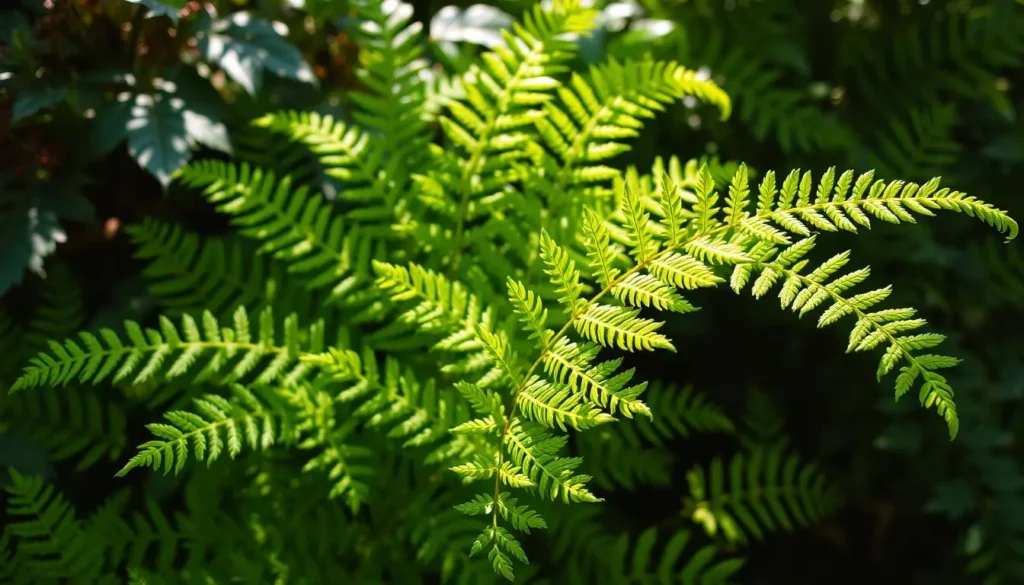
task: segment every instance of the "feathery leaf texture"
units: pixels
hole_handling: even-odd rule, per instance
[[[101,579],[103,557],[95,542],[90,540],[80,521],[75,516],[75,510],[54,488],[39,477],[27,476],[12,468],[10,472],[10,483],[5,487],[9,495],[7,512],[12,521],[4,529],[17,540],[17,554],[27,571],[34,575],[37,582],[67,580],[84,583],[110,583]]]
[[[782,444],[757,447],[749,452],[736,454],[728,464],[728,469],[721,459],[715,458],[708,469],[698,466],[687,473],[690,491],[685,507],[684,514],[703,527],[710,536],[720,534],[731,543],[746,544],[751,537],[762,541],[766,533],[777,530],[792,531],[796,527],[807,527],[835,511],[842,502],[839,492],[813,464],[802,462],[798,455],[785,453]]]
[[[279,263],[255,257],[240,244],[220,238],[211,238],[204,241],[178,226],[147,218],[140,224],[130,225],[125,228],[136,247],[136,257],[148,261],[143,273],[147,280],[149,289],[169,314],[196,313],[207,310],[219,317],[228,316],[239,305],[252,310],[288,304],[303,291],[291,287]]]
[[[171,411],[163,415],[167,422],[150,424],[146,427],[156,438],[139,446],[140,451],[117,473],[121,477],[136,467],[148,467],[168,473],[173,469],[175,475],[182,472],[190,452],[197,460],[212,464],[225,452],[233,459],[247,446],[251,450],[271,448],[281,430],[281,423],[273,410],[261,402],[253,392],[236,383],[231,389],[232,397],[228,399],[218,395],[207,395],[194,400],[195,412],[181,410]]]
[[[508,484],[569,501],[593,501],[598,498],[583,486],[590,477],[574,475],[579,459],[557,457],[556,439],[544,426],[564,432],[570,426],[582,430],[606,421],[602,414],[649,412],[646,405],[622,407],[622,395],[613,402],[605,381],[615,376],[619,361],[591,366],[601,346],[631,351],[675,348],[658,330],[663,323],[638,316],[642,307],[669,309],[682,301],[675,290],[717,286],[723,268],[732,266],[731,287],[738,292],[749,284],[755,296],[761,297],[782,280],[781,305],[802,315],[829,302],[818,322],[822,327],[850,314],[859,319],[851,338],[850,350],[864,350],[888,343],[877,376],[888,374],[901,358],[907,362],[897,380],[897,397],[907,391],[917,378],[922,379],[921,403],[938,408],[954,437],[958,424],[950,386],[935,370],[955,365],[955,358],[916,352],[936,346],[944,337],[934,334],[906,334],[924,325],[909,308],[867,312],[890,294],[888,287],[850,296],[843,294],[869,276],[866,268],[835,277],[848,262],[849,253],[838,254],[813,270],[804,271],[817,236],[810,231],[857,231],[857,225],[869,227],[871,218],[894,223],[915,221],[914,214],[927,216],[942,208],[974,216],[1014,238],[1018,225],[1002,211],[965,194],[942,188],[936,179],[922,185],[900,181],[874,181],[872,172],[857,176],[828,169],[816,186],[810,172],[790,171],[778,189],[773,172],[765,173],[753,201],[746,167],[737,168],[722,208],[713,177],[705,166],[697,175],[692,196],[683,201],[682,190],[667,176],[662,178],[661,216],[668,226],[651,219],[637,178],[616,182],[621,208],[614,225],[616,238],[632,254],[609,256],[607,232],[588,210],[588,262],[603,287],[587,299],[590,288],[569,251],[543,231],[540,241],[545,270],[556,290],[568,322],[554,334],[544,329],[539,296],[520,284],[510,285],[511,298],[527,336],[539,339],[539,354],[527,368],[507,346],[503,336],[477,326],[477,339],[490,348],[491,363],[502,370],[512,395],[504,425],[486,426],[498,432],[503,448],[491,459],[477,459],[471,468],[497,474],[499,487],[506,449],[525,479]],[[512,569],[494,529],[500,516],[493,514],[491,526],[481,539],[496,551],[492,559],[497,572],[509,576]],[[584,338],[584,346],[568,340],[570,330]],[[626,394],[627,406],[638,397],[641,387]],[[610,293],[620,304],[601,302]],[[560,474],[539,473],[552,466]],[[533,373],[542,367],[549,380]],[[521,435],[525,428],[533,440],[525,441]],[[527,426],[522,417],[536,421]]]
[[[378,245],[357,226],[346,226],[331,204],[318,194],[311,194],[306,186],[293,188],[290,176],[278,180],[274,173],[243,163],[239,165],[213,160],[203,160],[184,167],[177,173],[185,185],[203,188],[203,195],[221,211],[229,215],[241,234],[259,241],[258,253],[268,254],[285,263],[290,271],[302,277],[310,290],[324,290],[333,301],[340,301],[357,292],[367,282],[370,262]]]
[[[323,346],[323,329],[314,325],[302,338],[294,315],[286,318],[281,332],[276,331],[273,313],[269,308],[259,312],[257,326],[250,324],[248,312],[240,306],[234,313],[232,327],[222,327],[211,313],[205,311],[198,322],[189,315],[182,315],[180,327],[166,317],[160,317],[158,328],[143,328],[135,321],[125,321],[125,338],[110,329],[101,329],[98,334],[83,332],[61,343],[50,342],[49,350],[32,359],[22,375],[12,387],[12,391],[42,386],[65,386],[73,382],[96,384],[108,380],[138,385],[151,379],[169,380],[191,373],[193,382],[215,378],[224,383],[250,379],[261,385],[281,379],[286,383],[300,380],[312,370],[301,358],[317,353]]]

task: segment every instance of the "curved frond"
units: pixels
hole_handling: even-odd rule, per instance
[[[117,474],[121,477],[136,467],[148,467],[168,473],[173,470],[176,475],[182,471],[190,454],[197,460],[210,465],[225,452],[233,459],[247,446],[252,450],[265,450],[271,447],[279,435],[287,433],[288,429],[283,429],[280,409],[268,408],[253,392],[235,383],[230,399],[217,395],[207,395],[193,400],[195,412],[181,410],[168,412],[164,416],[167,422],[150,424],[146,427],[156,438],[139,446],[139,450]]]
[[[319,327],[313,327],[302,340],[296,319],[292,316],[285,319],[282,333],[277,333],[272,312],[269,308],[259,313],[259,321],[255,328],[250,323],[248,313],[241,307],[234,312],[232,327],[222,327],[210,312],[204,312],[200,322],[188,315],[182,315],[180,328],[166,317],[160,317],[159,329],[143,328],[135,321],[125,321],[125,338],[110,329],[101,329],[98,336],[85,331],[61,344],[51,341],[49,353],[42,353],[32,359],[22,375],[12,387],[12,391],[43,386],[65,385],[74,382],[95,384],[107,380],[137,385],[151,379],[168,380],[193,373],[192,381],[200,381],[215,377],[226,383],[248,378],[262,384],[277,380],[297,380],[306,375],[311,368],[300,361],[322,349],[323,333]]]

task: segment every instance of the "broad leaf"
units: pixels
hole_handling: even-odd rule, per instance
[[[18,121],[59,103],[64,99],[69,90],[69,83],[67,79],[57,78],[46,78],[36,81],[18,91],[17,96],[12,108],[12,121]]]
[[[170,18],[172,22],[177,23],[181,9],[185,6],[187,0],[127,0],[128,2],[140,4],[150,10],[146,18],[165,16]]]
[[[170,182],[172,173],[186,163],[192,156],[186,130],[184,101],[162,92],[153,94],[136,95],[127,127],[128,146],[129,152],[141,166],[153,175],[166,187]]]
[[[92,122],[86,145],[86,152],[89,157],[95,159],[103,156],[111,151],[126,137],[128,124],[131,119],[134,106],[134,98],[130,93],[124,92],[117,97],[115,101],[108,102],[99,108]]]
[[[285,39],[287,29],[283,24],[252,17],[248,12],[241,12],[216,20],[203,13],[197,34],[200,52],[203,58],[223,69],[228,76],[238,83],[250,94],[255,94],[261,88],[263,71],[267,70],[279,76],[315,84],[316,80],[311,68],[304,60],[300,51]]]
[[[41,274],[44,258],[54,252],[57,244],[66,241],[66,235],[59,223],[56,213],[34,207],[27,207],[0,214],[0,282],[0,295],[13,286],[20,284],[26,268]]]

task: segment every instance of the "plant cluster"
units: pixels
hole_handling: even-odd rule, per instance
[[[151,215],[125,227],[159,315],[115,325],[89,318],[74,278],[58,263],[42,284],[32,319],[0,313],[0,348],[9,349],[1,371],[10,393],[0,401],[0,430],[45,449],[47,461],[76,470],[72,478],[10,464],[6,523],[0,536],[2,582],[488,583],[727,583],[743,581],[746,548],[773,535],[819,525],[849,498],[831,473],[788,437],[771,393],[750,392],[740,420],[705,394],[640,365],[672,351],[683,357],[699,338],[672,327],[701,316],[711,288],[776,299],[783,309],[841,331],[847,353],[876,351],[875,377],[893,377],[897,400],[910,392],[953,440],[967,426],[953,384],[957,363],[922,316],[864,268],[849,269],[851,254],[818,243],[951,213],[966,214],[1012,241],[1019,227],[1004,210],[903,166],[860,171],[860,159],[836,157],[850,171],[809,161],[810,171],[668,156],[626,165],[648,121],[682,111],[734,117],[732,95],[687,59],[663,58],[674,38],[616,39],[606,58],[583,64],[611,13],[574,0],[557,0],[528,8],[507,27],[495,29],[483,49],[448,47],[449,72],[442,72],[411,6],[396,0],[352,0],[347,27],[359,50],[346,112],[254,104],[248,126],[229,134],[155,67],[140,88],[104,103],[88,126],[111,147],[127,136],[129,154],[164,185],[197,195],[233,229],[215,236]],[[267,18],[150,2],[135,12],[173,23],[174,52],[198,50],[187,75],[205,84],[212,64],[246,94],[259,95],[263,73],[311,83],[312,69]],[[79,65],[64,57],[69,89],[34,110],[28,107],[58,75],[13,75],[14,105],[29,120],[51,107],[77,117],[75,95],[89,93]],[[614,500],[652,487],[672,490],[677,503],[664,520],[620,522]],[[680,438],[700,433],[729,443],[728,455],[696,459],[679,455]],[[780,103],[778,118],[758,112],[740,89],[737,112],[743,124],[800,123],[790,104]],[[73,494],[116,461],[115,491],[81,505]],[[848,145],[840,140],[788,140],[780,128],[781,148]],[[258,141],[238,150],[205,140],[213,135]],[[697,2],[694,15],[732,23],[708,3]],[[733,369],[756,357],[737,349],[726,361]],[[150,437],[130,451],[142,415]],[[991,557],[974,563],[998,579]],[[689,468],[681,482],[671,467],[681,459]],[[196,143],[213,148],[191,161]],[[313,22],[327,9],[308,6]],[[858,365],[838,370],[858,378]],[[810,361],[793,378],[814,372]]]

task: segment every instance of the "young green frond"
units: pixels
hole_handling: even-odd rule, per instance
[[[586,239],[587,253],[593,276],[600,285],[606,287],[616,280],[620,270],[614,267],[617,254],[615,250],[610,247],[610,235],[602,219],[591,208],[585,208],[582,229]]]
[[[610,360],[596,364],[592,363],[600,348],[597,344],[591,343],[578,344],[562,336],[543,357],[544,371],[558,382],[566,385],[573,390],[585,394],[591,402],[605,408],[612,414],[619,414],[630,419],[636,412],[650,417],[650,411],[644,403],[636,398],[646,389],[646,381],[632,386],[626,386],[632,378],[634,370],[618,371],[622,361],[621,359]]]
[[[556,243],[546,232],[542,232],[540,241],[541,249],[540,255],[545,265],[545,273],[549,275],[551,283],[556,287],[560,302],[564,305],[567,312],[572,313],[576,312],[578,303],[583,289],[580,283],[580,273],[575,266],[575,261],[571,259],[567,251]]]
[[[577,332],[581,335],[606,347],[616,347],[629,351],[663,349],[676,350],[668,338],[656,331],[665,323],[643,318],[638,318],[639,310],[618,306],[594,303],[588,305],[574,322]]]
[[[824,327],[852,314],[857,320],[851,333],[847,351],[867,351],[883,345],[887,348],[878,366],[878,378],[886,375],[901,361],[907,362],[897,379],[896,398],[902,396],[920,376],[923,380],[919,402],[927,407],[934,406],[947,423],[951,438],[956,435],[959,426],[952,390],[945,378],[931,370],[954,365],[957,360],[941,356],[939,360],[928,359],[923,362],[917,357],[917,351],[933,348],[946,338],[937,334],[903,335],[926,325],[925,319],[912,319],[913,309],[869,311],[874,306],[887,298],[892,290],[888,287],[853,295],[843,294],[849,289],[864,281],[870,272],[865,268],[832,278],[848,261],[849,253],[845,252],[834,256],[807,274],[800,273],[807,261],[789,265],[796,258],[803,255],[813,244],[813,238],[807,238],[780,252],[776,260],[754,262],[741,269],[761,273],[751,288],[756,297],[766,294],[780,278],[786,277],[779,296],[783,309],[789,308],[801,316],[822,306],[826,307],[818,319],[818,327]]]
[[[516,405],[526,417],[552,428],[558,427],[564,433],[570,426],[578,430],[585,430],[603,423],[611,422],[614,418],[598,409],[582,394],[573,392],[569,386],[551,382],[534,375],[524,385],[523,389],[517,394]]]
[[[548,315],[539,296],[532,291],[527,289],[523,283],[508,276],[507,285],[509,298],[520,321],[524,324],[524,328],[529,332],[529,339],[536,339],[540,348],[546,346],[554,333],[545,327]]]
[[[355,71],[360,80],[372,93],[354,92],[348,95],[358,107],[352,118],[362,126],[376,131],[382,139],[381,149],[387,156],[387,177],[396,184],[389,185],[391,192],[398,193],[408,181],[407,177],[427,158],[430,134],[426,129],[426,89],[422,73],[428,63],[423,57],[425,45],[420,22],[413,20],[413,5],[398,1],[357,0],[351,4],[360,22],[354,34],[360,46],[360,67]]]
[[[766,531],[791,531],[796,527],[810,526],[836,510],[841,503],[839,492],[813,464],[803,463],[797,455],[784,453],[780,445],[756,448],[749,453],[739,453],[729,462],[727,471],[721,459],[715,458],[708,470],[698,466],[687,474],[690,490],[684,514],[703,527],[710,537],[720,533],[730,543],[746,544],[750,537],[763,541]]]
[[[168,412],[164,416],[167,422],[150,424],[146,426],[156,438],[139,446],[140,451],[116,474],[121,477],[136,467],[148,467],[168,473],[173,470],[176,475],[183,470],[190,452],[195,459],[210,465],[226,451],[232,460],[242,451],[245,444],[252,450],[270,448],[281,431],[279,416],[246,388],[237,384],[232,386],[232,398],[228,399],[218,395],[209,395],[193,400],[195,412],[180,410]]]
[[[282,332],[277,332],[272,312],[269,308],[260,312],[257,327],[253,327],[244,308],[235,310],[232,327],[222,327],[210,312],[205,312],[199,322],[189,315],[182,315],[180,328],[169,319],[161,316],[158,329],[143,328],[134,321],[125,321],[125,339],[110,329],[101,329],[98,336],[85,331],[61,344],[51,341],[49,353],[42,353],[32,359],[22,375],[12,387],[12,391],[42,386],[64,386],[73,382],[96,384],[108,379],[137,385],[152,379],[166,381],[191,373],[195,382],[216,377],[223,382],[251,379],[263,384],[278,380],[296,380],[305,376],[309,368],[300,360],[322,349],[323,331],[316,325],[309,331],[307,340],[301,341],[296,319],[292,316],[285,319]]]
[[[559,456],[567,441],[566,436],[554,436],[537,423],[513,419],[505,438],[504,446],[513,463],[518,466],[533,484],[532,488],[541,495],[551,500],[562,499],[565,503],[574,502],[598,502],[603,500],[593,495],[585,486],[590,476],[582,475],[574,475],[575,470],[583,460],[575,457],[563,457]]]
[[[401,312],[400,325],[405,325],[396,334],[407,336],[408,325],[432,336],[434,340],[434,349],[462,354],[479,355],[483,348],[476,336],[475,328],[479,325],[489,328],[494,328],[495,315],[490,307],[485,307],[478,296],[473,294],[460,282],[451,280],[433,271],[412,263],[405,267],[374,260],[373,269],[376,274],[376,286],[396,304],[409,307]],[[375,333],[370,338],[377,347],[385,346],[395,334],[392,327]]]

